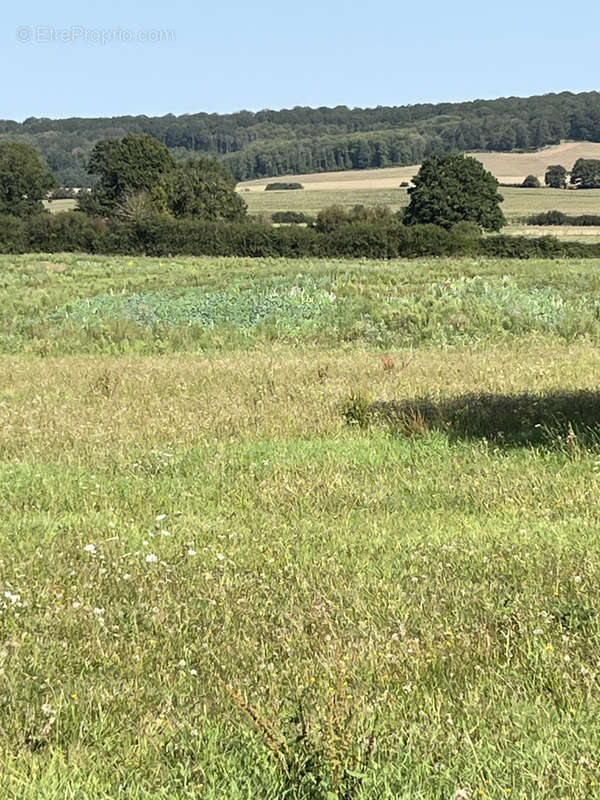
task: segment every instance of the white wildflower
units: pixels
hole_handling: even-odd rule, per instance
[[[192,548],[190,548],[189,550],[188,548],[187,554],[190,556],[194,556],[196,555],[196,551]]]
[[[225,559],[225,555],[222,553],[218,553],[217,555],[217,559],[219,560],[223,560]]]
[[[153,563],[158,561],[158,557],[155,554],[151,553],[147,555],[146,555],[145,559],[146,563]]]
[[[163,513],[156,515],[156,521],[161,521],[167,517],[167,514]]]
[[[96,547],[94,544],[90,543],[83,547],[84,551],[88,552],[93,554],[96,553]]]

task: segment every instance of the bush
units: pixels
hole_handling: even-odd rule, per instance
[[[540,226],[555,225],[566,225],[567,215],[560,211],[553,210],[551,211],[545,212],[534,215],[527,218],[527,224]]]
[[[156,256],[187,255],[270,257],[323,257],[388,258],[428,256],[475,255],[516,258],[600,257],[600,244],[560,241],[554,237],[518,237],[499,235],[481,239],[474,226],[456,225],[450,231],[431,224],[405,226],[395,217],[384,216],[378,221],[348,221],[348,215],[342,208],[344,223],[326,228],[291,226],[277,227],[248,222],[210,222],[188,218],[176,219],[166,216],[159,216],[134,222],[90,217],[78,211],[64,212],[55,215],[41,214],[18,221],[9,216],[0,217],[0,252],[81,252]]]
[[[349,210],[337,204],[320,210],[315,221],[316,229],[324,233],[330,233],[345,225],[354,224],[389,224],[394,221],[401,222],[403,215],[403,210],[394,215],[388,206],[379,205],[372,207],[366,207],[362,205],[356,205]]]
[[[292,211],[280,211],[272,213],[272,221],[275,223],[286,223],[301,224],[303,223],[311,225],[315,222],[313,217],[302,212]]]
[[[527,224],[539,226],[561,225],[582,226],[600,226],[600,215],[589,215],[569,216],[559,211],[554,210],[530,216],[526,220]]]
[[[26,252],[28,243],[26,225],[25,219],[11,215],[0,216],[0,253],[14,254]]]
[[[303,185],[301,183],[293,182],[275,182],[265,185],[265,191],[293,190],[304,189]]]
[[[522,188],[540,188],[541,184],[539,180],[536,176],[532,175],[528,175],[524,180],[521,185]]]
[[[79,211],[70,211],[54,214],[41,214],[31,217],[27,222],[27,249],[36,252],[80,251],[93,253],[98,252],[105,252],[108,245],[107,236],[108,229],[106,224],[101,218],[91,218]]]

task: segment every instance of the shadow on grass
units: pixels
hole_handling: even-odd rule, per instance
[[[352,397],[343,410],[347,422],[363,426],[373,424],[385,425],[398,434],[412,436],[436,429],[445,433],[451,438],[481,439],[507,446],[576,446],[600,448],[600,391],[582,390],[573,392],[552,392],[544,394],[525,393],[512,395],[485,393],[471,393],[441,400],[424,397],[399,401],[369,403],[359,396]]]

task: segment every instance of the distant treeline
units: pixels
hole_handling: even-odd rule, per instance
[[[600,244],[561,241],[553,237],[516,237],[500,235],[485,237],[474,234],[471,226],[460,223],[450,230],[432,225],[404,225],[395,219],[378,222],[356,222],[341,225],[328,232],[312,227],[277,227],[249,222],[204,222],[189,218],[179,219],[164,217],[134,224],[115,219],[94,218],[77,211],[55,214],[40,214],[26,218],[0,217],[0,253],[54,252],[79,252],[109,254],[147,255],[157,257],[188,255],[271,257],[407,258],[425,256],[478,255],[513,258],[600,257]]]
[[[600,92],[551,94],[527,98],[503,98],[498,100],[355,109],[344,106],[316,109],[301,107],[279,111],[241,112],[225,115],[205,113],[157,117],[137,116],[87,119],[75,118],[60,120],[30,118],[22,122],[0,121],[0,138],[31,144],[37,148],[63,186],[90,186],[90,176],[84,170],[93,145],[103,138],[122,137],[130,132],[149,133],[170,148],[176,157],[187,157],[191,152],[218,158],[228,166],[237,180],[242,180],[289,174],[414,164],[435,152],[487,150],[499,151],[526,150],[559,143],[563,139],[600,141]]]

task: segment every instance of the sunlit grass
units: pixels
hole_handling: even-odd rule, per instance
[[[0,358],[0,490],[2,497],[0,573],[0,796],[9,800],[227,798],[402,798],[590,798],[598,796],[598,696],[600,547],[598,541],[600,454],[593,449],[501,448],[495,442],[452,440],[437,430],[401,436],[382,428],[347,425],[342,410],[352,394],[379,401],[478,393],[597,389],[599,356],[595,339],[544,331],[495,336],[482,316],[481,331],[451,345],[430,342],[386,348],[361,340],[300,338],[238,346],[228,332],[218,347],[172,349],[151,356],[86,354],[58,357],[29,350]],[[301,273],[337,286],[337,295],[383,303],[390,294],[410,295],[471,273],[492,281],[513,270],[498,301],[529,299],[542,314],[551,288],[569,300],[583,287],[595,294],[595,263],[437,261],[387,263],[214,260],[90,259],[76,256],[44,262],[43,257],[13,259],[4,273],[3,330],[14,313],[46,313],[94,295],[196,287],[232,292],[256,281],[285,286]]]

